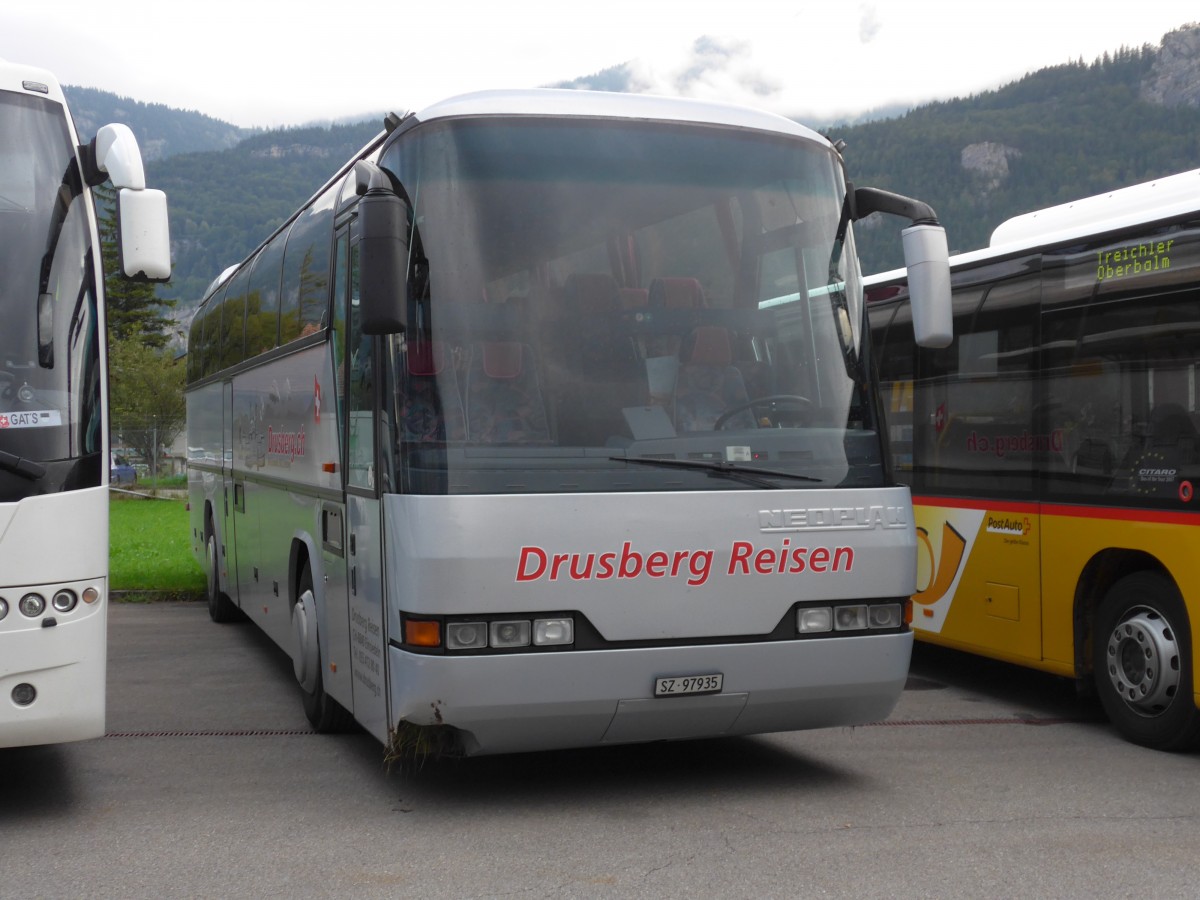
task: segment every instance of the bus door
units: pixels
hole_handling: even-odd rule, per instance
[[[914,495],[921,507],[916,513],[920,554],[914,625],[939,635],[943,642],[974,648],[1003,658],[1041,660],[1041,507],[1037,497],[1038,473],[1050,448],[1038,431],[1036,371],[1039,282],[1035,265],[1025,259],[998,264],[1013,267],[1013,272],[964,272],[954,285],[954,342],[946,349],[921,351],[914,414]]]
[[[220,513],[223,517],[220,538],[224,554],[224,570],[226,574],[225,593],[235,605],[240,605],[239,587],[242,581],[237,567],[239,534],[249,531],[237,520],[245,514],[244,493],[244,481],[237,479],[233,464],[233,444],[234,434],[233,411],[233,382],[228,380],[222,384],[222,419],[223,427],[221,464],[222,492]]]
[[[379,468],[375,441],[378,374],[377,339],[362,332],[358,301],[358,250],[356,228],[341,230],[337,239],[338,271],[347,273],[344,281],[340,277],[335,295],[336,314],[345,325],[345,341],[339,365],[339,398],[344,394],[339,425],[343,437],[346,496],[346,547],[345,566],[348,577],[348,603],[354,716],[363,727],[381,741],[388,741],[388,720],[385,667],[386,652]]]

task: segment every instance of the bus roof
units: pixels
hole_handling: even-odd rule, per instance
[[[451,117],[501,115],[533,115],[620,118],[717,124],[792,135],[827,144],[828,140],[811,129],[785,117],[757,109],[730,104],[653,95],[557,89],[527,89],[523,90],[493,90],[470,93],[442,100],[416,113],[415,118],[422,122]]]
[[[16,92],[45,97],[61,104],[65,102],[61,87],[52,73],[44,69],[10,62],[0,58],[0,90]]]
[[[1015,216],[1003,222],[994,230],[988,247],[951,256],[951,269],[1039,247],[1065,244],[1077,240],[1150,222],[1168,219],[1200,211],[1200,168]],[[874,284],[905,278],[904,268],[871,275],[866,282]]]

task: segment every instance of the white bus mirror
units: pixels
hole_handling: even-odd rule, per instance
[[[159,190],[138,190],[123,188],[118,192],[117,205],[118,248],[121,271],[126,277],[151,281],[167,281],[170,277],[171,269],[169,231],[166,194]]]
[[[106,172],[115,188],[145,189],[145,175],[140,151],[135,137],[128,126],[121,124],[109,124],[100,128],[95,139],[95,164],[101,171]]]
[[[953,330],[948,246],[945,231],[940,225],[918,224],[902,230],[902,239],[905,262],[907,269],[915,341],[919,346],[937,348],[947,347],[953,339]]]

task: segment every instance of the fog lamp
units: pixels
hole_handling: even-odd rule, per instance
[[[33,685],[26,683],[20,683],[13,688],[11,695],[13,702],[17,705],[23,707],[28,706],[33,703],[36,698],[37,692]]]
[[[835,608],[834,626],[836,631],[857,630],[862,630],[868,627],[867,605],[863,604],[858,605],[840,606]]]
[[[61,613],[67,613],[74,609],[78,601],[75,593],[68,589],[61,589],[54,594],[51,602],[55,610]]]
[[[30,618],[34,618],[41,615],[45,611],[46,605],[45,599],[39,594],[35,593],[28,593],[21,598],[18,604],[18,608],[22,614]]]
[[[573,620],[569,618],[556,618],[552,619],[538,619],[533,622],[533,643],[537,646],[564,645],[573,643]]]
[[[505,648],[526,646],[530,645],[531,623],[527,620],[493,621],[490,626],[490,643],[493,648]]]
[[[901,627],[902,622],[902,608],[900,603],[890,603],[869,606],[869,627],[873,629],[889,629]]]
[[[450,650],[476,649],[486,647],[488,640],[488,630],[486,622],[453,622],[446,625],[446,647]]]
[[[832,609],[828,606],[818,608],[805,608],[798,610],[797,629],[799,633],[816,633],[832,631]]]
[[[0,597],[0,620],[4,619],[8,612],[8,604],[6,600],[2,597]]]

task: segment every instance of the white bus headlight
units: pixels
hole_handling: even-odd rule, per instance
[[[869,627],[873,629],[892,629],[901,627],[903,615],[901,604],[896,603],[873,605],[869,607]]]
[[[803,608],[798,611],[797,627],[798,633],[818,633],[831,631],[833,626],[833,615],[831,607],[822,607],[818,608]]]
[[[530,644],[531,632],[531,623],[527,620],[493,621],[490,626],[490,645],[495,648],[507,648],[527,646]]]
[[[35,593],[29,593],[21,597],[18,607],[22,614],[30,618],[35,618],[41,615],[45,611],[46,605],[45,599],[39,594]]]
[[[67,613],[74,609],[78,601],[75,593],[68,589],[61,589],[55,593],[52,599],[52,605],[55,610],[61,613]]]
[[[0,597],[0,620],[3,620],[6,616],[8,612],[8,604],[6,600],[2,597]]]
[[[446,625],[446,649],[453,650],[477,649],[486,647],[488,642],[488,628],[486,622],[451,622]]]
[[[533,622],[533,643],[537,646],[564,645],[573,643],[573,620],[569,618],[556,618],[552,619],[538,619]]]
[[[834,627],[836,631],[857,630],[865,630],[868,626],[867,606],[863,604],[841,606],[835,607]]]

